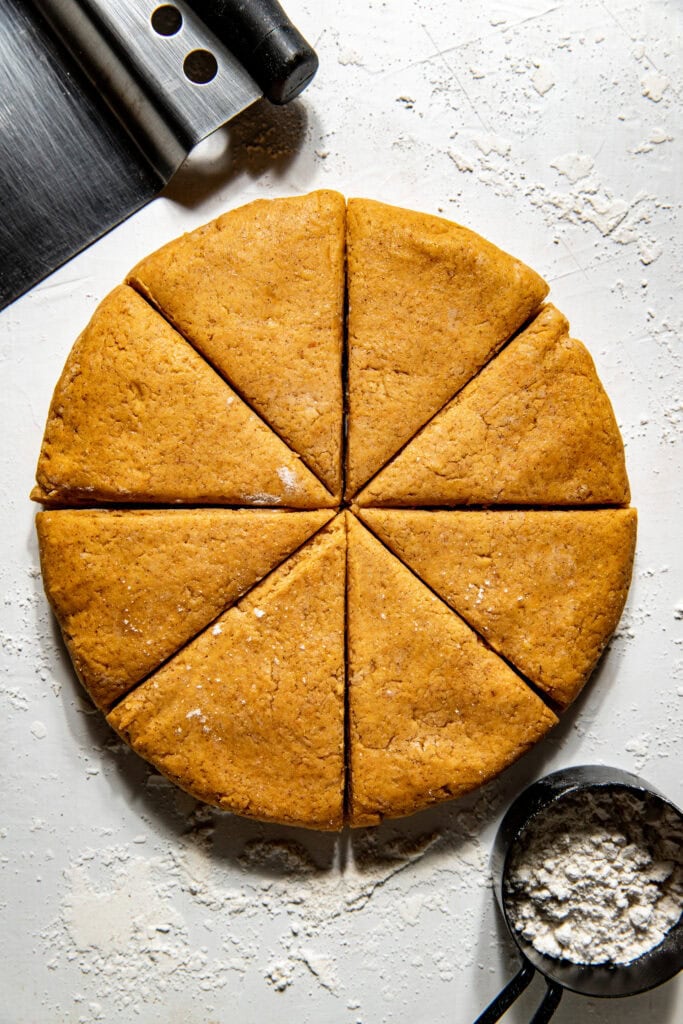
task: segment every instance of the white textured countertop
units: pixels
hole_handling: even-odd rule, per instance
[[[186,175],[160,198],[0,315],[0,361],[3,376],[2,633],[0,664],[3,793],[0,812],[1,1024],[131,1024],[253,1024],[269,1019],[316,1024],[468,1024],[514,971],[515,953],[497,918],[487,868],[491,840],[502,812],[521,787],[546,771],[570,764],[600,762],[634,769],[680,804],[683,725],[683,585],[681,425],[681,233],[676,221],[683,177],[680,131],[681,6],[678,0],[534,0],[395,2],[288,0],[288,12],[320,53],[321,72],[299,103],[275,113],[255,107],[213,145],[228,147],[213,173],[199,182]],[[138,258],[177,234],[251,198],[301,192],[327,186],[445,215],[471,227],[536,267],[552,283],[551,297],[592,352],[622,428],[640,529],[633,587],[619,631],[586,692],[554,733],[501,779],[469,798],[372,831],[334,837],[251,823],[207,810],[167,784],[121,745],[81,694],[42,593],[29,492],[50,395],[71,344],[98,302]],[[629,1001],[600,1002],[567,995],[555,1017],[558,1024],[600,1020],[600,1024],[672,1024],[683,1019],[681,980]],[[542,989],[537,981],[505,1021],[528,1022]]]

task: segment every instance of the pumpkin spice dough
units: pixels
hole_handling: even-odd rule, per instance
[[[121,285],[105,298],[70,353],[50,406],[32,497],[46,504],[120,503],[274,505],[301,508],[334,507],[334,499],[294,453],[249,408],[192,347],[132,289]]]
[[[493,646],[504,657],[561,707],[566,708],[580,692],[620,619],[630,583],[635,546],[637,514],[635,508],[580,511],[417,511],[366,509],[360,516],[386,545]]]
[[[344,775],[344,595],[346,536],[344,516],[338,517],[149,679],[121,701],[107,719],[133,749],[196,798],[248,817],[325,830],[336,830],[342,826]]]
[[[521,755],[558,721],[555,715],[499,657],[484,646],[475,633],[351,515],[349,519],[348,566],[348,684],[350,769],[348,818],[352,827],[376,824],[384,818],[404,816],[436,802],[465,794],[498,774]]]
[[[45,592],[58,621],[76,671],[97,706],[106,709],[175,652],[295,550],[332,517],[331,511],[291,512],[252,509],[76,510],[39,512],[36,522]]]
[[[346,204],[342,194],[320,190],[305,196],[251,202],[172,242],[140,262],[129,274],[128,282],[143,293],[301,457],[335,496],[340,497],[341,481],[342,382],[341,378]]]
[[[618,426],[589,354],[553,306],[541,308],[548,286],[535,272],[467,229],[427,215],[355,198],[323,191],[306,196],[251,203],[171,243],[137,264],[125,284],[104,299],[69,354],[50,407],[32,498],[49,507],[37,520],[45,587],[80,678],[113,727],[142,756],[197,798],[249,817],[322,829],[369,825],[463,794],[494,777],[545,734],[581,689],[619,619],[630,581],[636,527]],[[343,361],[344,245],[349,237],[347,358]]]
[[[569,337],[567,319],[551,305],[547,305],[527,329],[509,343],[405,448],[357,497],[359,506],[441,506],[507,504],[548,506],[615,505],[629,504],[629,488],[622,440],[609,400],[597,376],[593,361],[582,343]]]
[[[346,492],[349,498],[492,357],[499,347],[538,310],[549,286],[531,269],[473,232],[447,220],[365,199],[348,200],[348,397],[349,409]]]

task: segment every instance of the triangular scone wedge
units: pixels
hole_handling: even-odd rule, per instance
[[[549,288],[534,271],[471,231],[443,219],[362,199],[351,199],[348,205],[348,407],[347,496],[352,496],[374,474],[484,365],[504,342],[537,311]]]
[[[567,320],[551,304],[464,388],[358,496],[360,506],[421,506],[510,504],[552,506],[629,504],[629,488],[621,436],[608,398],[597,375],[591,356],[580,342],[569,337]]]
[[[124,699],[108,715],[109,722],[134,749],[177,784],[200,799],[230,811],[258,819],[334,831],[342,826],[344,769],[344,599],[346,533],[343,515],[338,517],[168,663]]]
[[[36,520],[44,585],[80,679],[98,706],[106,709],[175,652],[294,551],[331,518],[331,512],[285,512],[270,510],[187,509],[106,511],[81,509],[41,512]]]
[[[121,285],[105,298],[72,349],[52,399],[38,465],[34,499],[48,503],[148,502],[159,503],[277,505],[301,508],[332,507],[334,499],[301,461],[179,334],[132,289]]]
[[[634,556],[637,516],[635,509],[618,509],[575,511],[417,511],[366,509],[361,514],[364,521],[409,566],[488,641],[490,645],[561,707],[569,705],[581,690],[618,623],[628,594]]]
[[[349,528],[347,596],[349,741],[350,747],[349,817],[351,826],[374,825],[383,818],[406,815],[441,800],[462,795],[491,779],[528,749],[557,721],[556,716],[498,656],[484,646],[476,634],[358,522],[351,518]]]
[[[127,281],[146,295],[304,460],[333,494],[340,495],[343,399],[341,370],[344,290],[345,200],[338,192],[320,191],[303,196],[251,202],[172,242],[136,265]]]

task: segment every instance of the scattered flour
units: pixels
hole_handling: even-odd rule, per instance
[[[594,164],[593,158],[587,153],[566,153],[551,162],[550,166],[554,168],[562,175],[568,178],[573,184],[589,175],[593,168]]]
[[[363,67],[364,63],[362,55],[355,50],[345,49],[339,52],[337,59],[340,66],[352,66]]]
[[[339,989],[339,980],[335,968],[335,961],[333,957],[321,954],[309,949],[302,948],[291,953],[292,959],[298,959],[310,972],[317,980],[319,984],[333,994],[337,996]]]
[[[280,496],[270,494],[266,492],[258,492],[253,494],[245,495],[244,500],[249,503],[256,505],[263,505],[280,504],[282,500]],[[280,471],[278,471],[278,475],[280,475]]]
[[[127,1012],[133,1019],[144,1019],[151,1004],[160,1004],[191,988],[207,998],[227,985],[230,977],[245,970],[245,958],[229,940],[223,943],[223,956],[211,957],[205,947],[192,936],[185,920],[174,905],[173,894],[178,882],[171,856],[146,858],[131,857],[127,847],[121,846],[98,851],[85,851],[65,873],[67,888],[60,917],[42,932],[48,971],[61,972],[67,963],[73,963],[90,992],[107,1010],[107,1019],[113,1019],[113,1014]]]
[[[294,978],[294,971],[293,964],[289,961],[282,961],[282,960],[270,964],[265,971],[265,977],[268,983],[278,992],[283,992],[293,984]]]
[[[296,474],[291,468],[284,466],[277,468],[277,474],[287,492],[290,492],[296,490],[298,481]]]
[[[64,872],[65,891],[59,916],[42,933],[47,970],[61,972],[72,964],[87,983],[89,995],[114,1012],[128,1012],[130,1019],[149,1019],[150,1009],[189,989],[204,1002],[205,1018],[213,1021],[222,988],[234,991],[239,978],[256,971],[274,991],[284,992],[295,984],[311,984],[335,999],[347,994],[333,950],[346,931],[348,915],[362,914],[369,902],[384,896],[386,919],[395,935],[395,891],[388,887],[394,877],[410,867],[414,884],[424,884],[435,867],[419,864],[441,837],[432,833],[382,839],[374,834],[354,836],[352,856],[322,865],[296,840],[258,836],[259,826],[237,823],[251,837],[229,859],[241,875],[239,889],[226,884],[225,857],[235,838],[235,820],[188,798],[181,814],[187,831],[170,846],[144,859],[138,855],[139,845],[126,844],[84,850]],[[459,871],[472,856],[476,878],[484,880],[485,853],[478,838],[482,813],[490,811],[485,795],[470,811],[453,812],[453,826],[459,842],[470,837],[454,861]],[[262,967],[264,921],[270,919],[282,932]],[[382,954],[370,928],[366,939],[357,939],[375,963]],[[438,887],[423,900],[431,908],[441,905],[443,894]],[[222,936],[213,956],[206,945],[210,934]],[[329,845],[322,839],[319,853]],[[176,800],[169,788],[168,801]]]
[[[448,155],[460,172],[472,172],[474,171],[474,165],[472,161],[460,152],[449,148]]]
[[[532,84],[537,93],[542,96],[551,90],[555,84],[555,80],[549,68],[539,64],[532,76]]]
[[[641,80],[642,95],[654,102],[658,103],[662,100],[663,96],[669,85],[669,80],[663,75],[656,71],[652,71],[645,75]]]
[[[629,753],[633,755],[636,769],[638,772],[642,769],[651,756],[651,749],[653,741],[652,735],[648,732],[644,732],[631,738],[625,742],[624,749]]]
[[[9,704],[13,710],[22,711],[26,711],[29,706],[29,701],[27,695],[17,687],[13,686],[0,686],[0,698],[4,699]]]
[[[485,155],[489,155],[493,153],[503,157],[509,155],[511,148],[511,142],[507,139],[492,133],[479,133],[474,138],[475,146]]]
[[[622,790],[605,790],[595,793],[584,792],[559,800],[531,824],[511,863],[507,896],[510,915],[516,929],[542,954],[581,964],[627,964],[658,945],[683,912],[683,823],[669,807],[652,798],[646,800]]]

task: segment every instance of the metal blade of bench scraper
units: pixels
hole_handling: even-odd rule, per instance
[[[0,17],[0,309],[157,195],[195,144],[261,96],[261,91],[240,65],[183,2],[174,4],[183,14],[182,32],[168,38],[155,34],[148,19],[158,3],[149,0],[36,0],[51,24],[25,0],[1,0]],[[183,56],[198,48],[207,49],[215,56],[219,70],[213,81],[198,86],[183,74]],[[78,64],[55,34],[55,27],[79,54]]]

